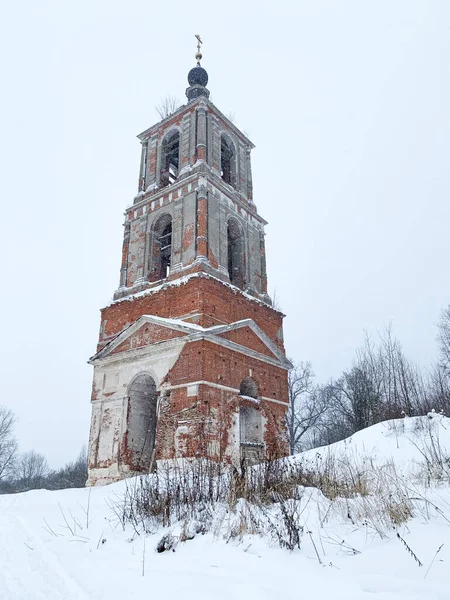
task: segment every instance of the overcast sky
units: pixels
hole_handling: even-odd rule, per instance
[[[99,325],[99,308],[108,303],[119,281],[123,212],[137,191],[140,145],[135,136],[158,120],[154,107],[167,93],[184,101],[188,70],[194,65],[195,32],[204,39],[202,65],[208,70],[211,100],[241,128],[257,146],[253,153],[254,198],[260,214],[270,222],[266,230],[269,286],[285,314],[285,337],[288,354],[296,360],[311,360],[319,382],[336,376],[349,366],[366,330],[373,335],[390,321],[407,354],[425,368],[436,358],[436,322],[441,308],[450,302],[449,251],[450,195],[450,2],[443,0],[319,0],[156,2],[147,0],[29,1],[3,3],[0,28],[2,213],[2,287],[1,402],[14,410],[19,419],[17,431],[22,452],[33,448],[45,454],[53,467],[74,458],[88,438],[92,368],[85,363],[95,350]]]

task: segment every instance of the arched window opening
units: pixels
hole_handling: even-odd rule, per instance
[[[153,230],[154,235],[153,238],[154,239],[152,256],[153,266],[151,270],[151,275],[150,279],[154,281],[166,278],[169,275],[171,263],[172,245],[172,220],[171,216],[166,214],[156,221]]]
[[[240,441],[242,445],[249,445],[262,446],[263,442],[262,422],[261,413],[255,408],[241,405],[239,414],[240,432]]]
[[[162,149],[160,183],[162,187],[172,184],[177,179],[179,170],[179,159],[180,139],[180,135],[178,131],[174,131],[163,140]]]
[[[167,277],[169,274],[171,262],[171,255],[172,233],[172,222],[170,221],[164,228],[161,235],[158,240],[160,247],[160,253],[161,257],[160,264],[160,279]]]
[[[247,377],[241,382],[240,389],[240,395],[256,399],[258,398],[258,387],[255,381],[251,377]]]
[[[244,288],[245,284],[244,270],[245,266],[244,255],[244,241],[242,233],[237,221],[230,219],[228,223],[227,234],[228,260],[228,272],[231,283],[242,289]]]
[[[234,146],[230,139],[224,134],[221,137],[221,176],[224,181],[229,184],[233,186],[235,185],[235,155]]]
[[[146,373],[142,373],[133,380],[129,388],[128,395],[129,408],[128,409],[128,423],[127,446],[130,462],[129,466],[136,471],[146,472],[151,468],[153,450],[155,446],[157,418],[157,394],[155,382],[151,376]]]

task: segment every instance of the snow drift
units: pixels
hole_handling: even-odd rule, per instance
[[[118,599],[151,597],[211,599],[273,599],[274,595],[295,599],[312,596],[317,599],[450,599],[450,590],[446,566],[450,559],[450,419],[435,414],[425,417],[383,422],[329,447],[312,450],[280,462],[274,472],[280,481],[270,480],[270,486],[256,494],[256,485],[267,470],[251,469],[247,479],[227,482],[232,497],[218,496],[218,479],[208,479],[216,500],[210,505],[206,488],[192,500],[192,519],[178,519],[174,509],[161,515],[156,508],[141,521],[129,519],[134,490],[143,484],[137,479],[100,488],[48,492],[42,490],[0,497],[0,600]],[[280,539],[291,539],[293,551],[281,548]],[[159,490],[163,490],[169,481],[160,475]],[[193,478],[179,472],[177,477]]]

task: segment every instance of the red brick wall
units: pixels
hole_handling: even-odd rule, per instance
[[[211,277],[202,276],[190,278],[186,283],[178,285],[169,285],[151,293],[115,303],[101,310],[102,324],[99,341],[99,348],[142,315],[146,314],[169,318],[177,318],[194,313],[200,313],[194,321],[206,328],[214,325],[231,323],[251,317],[269,337],[273,341],[284,351],[283,344],[278,335],[282,326],[282,314],[256,300],[251,300],[239,291]]]
[[[175,458],[176,450],[186,457],[199,455],[229,462],[231,457],[225,454],[232,434],[232,423],[233,415],[238,413],[239,406],[249,405],[259,410],[266,420],[263,439],[266,446],[266,456],[273,458],[288,454],[285,424],[285,410],[283,406],[263,401],[257,405],[241,398],[232,392],[200,385],[199,396],[188,398],[186,394],[186,388],[173,390],[170,399],[164,399],[157,426],[156,456],[157,460]],[[186,430],[178,436],[175,444],[176,431],[179,423],[186,423]]]
[[[275,359],[275,356],[264,343],[249,327],[246,327],[220,334],[221,337],[241,345],[245,346]]]
[[[198,453],[205,455],[214,442],[217,442],[214,458],[222,458],[227,446],[232,417],[240,405],[247,403],[261,411],[267,420],[264,436],[268,456],[279,456],[288,453],[285,435],[285,414],[288,406],[261,399],[259,404],[244,400],[235,392],[200,384],[197,396],[188,396],[186,387],[171,390],[170,401],[164,399],[165,405],[159,420],[157,438],[157,458],[173,458],[175,449],[174,437],[179,421],[188,423],[186,436],[182,443],[187,456],[194,456]],[[226,387],[238,390],[243,379],[249,376],[250,370],[253,378],[258,385],[260,396],[288,402],[287,374],[285,370],[220,346],[208,341],[203,340],[186,344],[165,382],[172,386],[198,381],[206,381]]]
[[[251,376],[258,385],[260,395],[281,401],[288,402],[288,396],[287,373],[285,369],[261,361],[241,353],[223,347],[206,340],[201,340],[186,344],[177,361],[169,373],[167,379],[170,384],[174,385],[203,380],[233,388],[239,390],[241,382],[252,372]]]

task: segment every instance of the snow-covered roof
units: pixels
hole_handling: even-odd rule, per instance
[[[135,332],[145,323],[150,323],[187,334],[185,341],[195,341],[199,339],[216,339],[221,334],[247,327],[263,342],[273,356],[273,360],[268,356],[247,348],[248,351],[254,354],[258,354],[265,359],[277,363],[284,368],[290,368],[291,364],[280,349],[256,323],[253,319],[245,319],[228,324],[218,325],[206,327],[180,319],[174,318],[168,318],[151,315],[142,315],[133,323],[128,326],[118,334],[111,340],[89,360],[90,363],[109,355],[120,345]],[[243,347],[235,342],[220,337],[220,344],[232,347]]]

